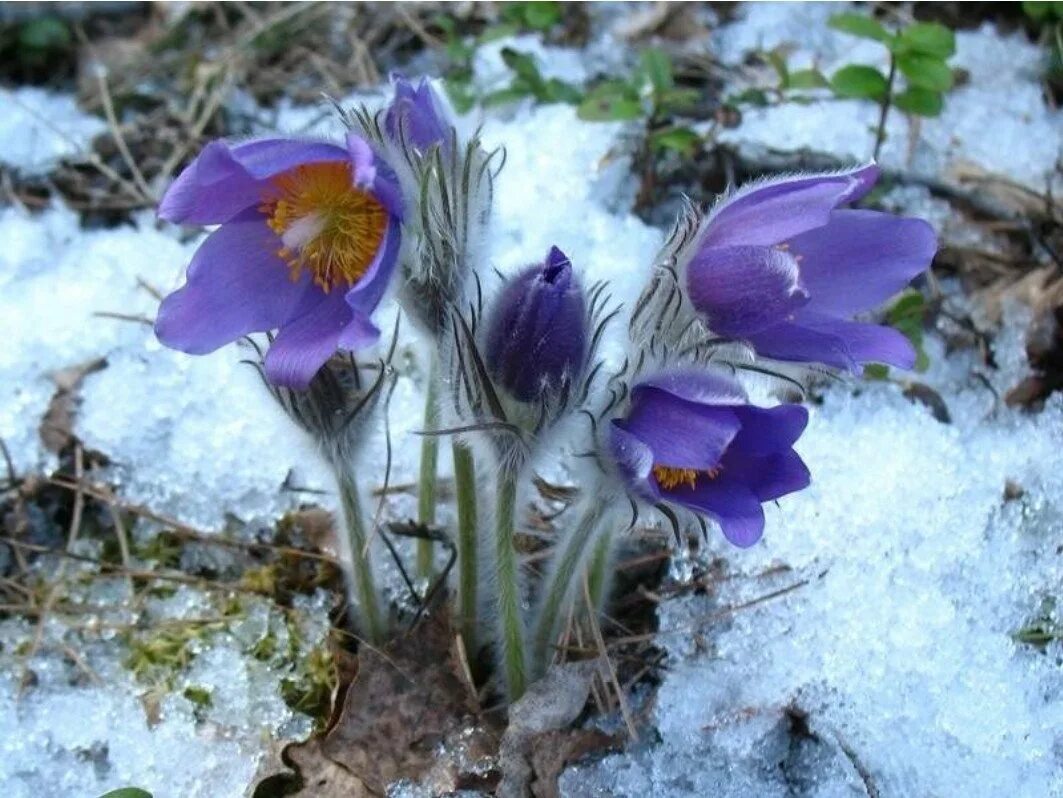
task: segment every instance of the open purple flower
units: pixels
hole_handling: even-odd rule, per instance
[[[810,480],[809,471],[792,447],[807,425],[807,410],[794,404],[765,408],[749,405],[745,393],[737,383],[720,375],[673,371],[640,382],[633,387],[627,415],[610,421],[609,436],[611,455],[630,492],[650,502],[670,502],[716,519],[727,539],[738,546],[750,546],[762,536],[765,519],[761,504],[807,487]]]
[[[817,363],[857,371],[862,363],[879,362],[910,369],[915,363],[915,351],[906,337],[892,328],[853,321],[853,316],[873,309],[906,286],[911,279],[928,268],[937,247],[934,231],[924,220],[871,211],[840,208],[865,196],[878,178],[878,167],[870,165],[852,171],[786,178],[760,183],[738,192],[721,204],[704,225],[686,276],[690,299],[716,335],[747,341],[762,356],[780,360]]]
[[[163,300],[155,325],[156,334],[164,345],[191,354],[206,354],[251,332],[279,330],[265,358],[266,377],[275,384],[304,389],[324,362],[338,349],[356,350],[374,342],[380,333],[369,317],[383,296],[398,258],[402,199],[392,173],[363,139],[350,134],[345,148],[322,142],[275,138],[234,145],[221,141],[211,142],[174,182],[159,205],[159,216],[172,222],[198,225],[221,224],[196,251],[188,268],[185,284]]]
[[[446,115],[437,96],[426,78],[422,78],[416,87],[402,75],[393,74],[394,97],[385,114],[384,123],[386,134],[393,140],[400,140],[400,131],[414,147],[424,152],[437,143],[445,148],[448,142],[448,125],[442,121]]]
[[[527,268],[508,281],[495,301],[489,317],[484,352],[487,368],[498,384],[516,399],[526,402],[534,401],[560,388],[564,380],[578,380],[586,362],[588,345],[587,314],[584,293],[567,257],[558,247],[552,247],[543,263]]]

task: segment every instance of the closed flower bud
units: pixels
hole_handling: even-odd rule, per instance
[[[550,398],[567,382],[571,383],[581,376],[587,360],[588,337],[586,304],[582,287],[572,271],[571,261],[556,247],[552,247],[543,263],[526,269],[509,280],[497,298],[490,314],[484,351],[487,368],[498,386],[518,401],[529,402]]]
[[[397,142],[403,137],[418,150],[425,152],[435,144],[447,149],[450,125],[440,99],[426,78],[422,78],[416,86],[400,75],[393,75],[394,97],[385,114],[384,122],[386,134]]]

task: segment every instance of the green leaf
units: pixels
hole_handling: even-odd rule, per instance
[[[904,91],[894,96],[893,103],[897,108],[907,113],[925,117],[935,117],[940,115],[943,105],[942,93],[915,86],[910,86]]]
[[[494,91],[484,96],[481,102],[484,107],[493,107],[513,103],[533,95],[532,90],[524,84],[515,83],[509,87]]]
[[[651,147],[659,151],[671,150],[686,155],[692,155],[700,145],[702,140],[700,136],[691,129],[683,127],[674,127],[653,133],[649,140]]]
[[[501,53],[502,59],[506,66],[516,73],[518,77],[522,78],[529,83],[533,84],[542,82],[542,78],[537,65],[533,56],[510,48],[502,48]]]
[[[775,70],[779,79],[779,84],[781,88],[785,88],[788,84],[790,75],[788,66],[784,56],[778,48],[767,53],[767,58],[769,62]]]
[[[811,89],[828,87],[830,84],[822,73],[815,69],[802,69],[791,72],[784,88],[789,89]]]
[[[152,794],[142,789],[133,787],[126,787],[114,790],[100,796],[100,798],[153,798]]]
[[[920,22],[911,25],[901,30],[896,43],[897,52],[914,52],[946,59],[955,54],[955,36],[953,31],[947,27],[938,23],[928,23]]]
[[[870,99],[880,101],[885,98],[888,90],[888,81],[878,70],[870,66],[858,65],[848,65],[835,72],[831,79],[830,84],[835,94],[842,97]]]
[[[536,98],[543,102],[552,103],[580,104],[583,94],[574,86],[560,79],[552,78],[546,81],[536,93]]]
[[[890,41],[893,37],[880,23],[870,17],[853,13],[840,13],[831,16],[828,22],[829,26],[835,29],[855,36],[886,42]]]
[[[865,365],[863,375],[865,379],[874,380],[884,380],[888,378],[889,372],[889,367],[881,364],[873,363]]]
[[[698,101],[701,95],[699,91],[695,89],[683,88],[674,88],[667,91],[663,92],[659,98],[659,108],[676,113],[690,110]]]
[[[476,95],[471,83],[466,80],[451,79],[447,79],[444,83],[445,90],[455,110],[460,114],[464,114],[471,110],[476,101]]]
[[[947,91],[953,86],[953,73],[946,63],[937,57],[915,53],[907,53],[897,56],[896,62],[898,68],[907,79],[910,85],[941,92]]]
[[[615,121],[636,119],[642,117],[645,113],[637,92],[629,85],[620,81],[609,81],[594,88],[585,96],[578,109],[578,117],[586,121]]]
[[[527,26],[533,30],[546,31],[562,20],[562,10],[560,2],[547,2],[528,2],[524,4],[524,20]]]
[[[62,19],[54,16],[42,16],[35,19],[29,20],[23,24],[18,33],[19,46],[24,49],[41,51],[62,50],[70,46],[72,42],[71,32]]]
[[[654,94],[658,95],[674,87],[673,65],[667,53],[658,48],[649,48],[642,51],[640,56],[639,71],[640,76],[650,85],[653,90]]]
[[[724,104],[729,106],[736,107],[740,105],[745,104],[757,107],[766,107],[769,103],[769,99],[767,95],[763,90],[751,87],[735,95],[731,95],[725,100]]]
[[[1051,21],[1053,18],[1063,20],[1063,2],[1058,1],[1052,2],[1036,2],[1028,1],[1022,3],[1024,13],[1033,20],[1037,22],[1044,22]]]
[[[929,359],[923,348],[923,325],[927,309],[923,295],[917,290],[908,290],[891,306],[886,315],[886,319],[889,324],[907,337],[915,348],[917,355],[915,370],[921,372],[925,371],[929,365]]]

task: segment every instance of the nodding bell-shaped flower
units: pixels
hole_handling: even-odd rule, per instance
[[[416,87],[402,75],[392,74],[394,96],[385,113],[384,126],[387,137],[397,142],[404,139],[419,151],[424,152],[438,143],[444,150],[448,147],[450,124],[444,121],[448,116],[440,99],[432,88],[427,78],[421,78]]]
[[[189,354],[205,354],[252,332],[279,331],[263,361],[266,378],[273,384],[304,390],[321,367],[338,350],[356,350],[376,342],[380,332],[369,318],[386,291],[399,254],[402,199],[392,172],[365,140],[351,133],[344,147],[325,142],[278,138],[232,145],[223,141],[212,141],[173,183],[159,205],[160,218],[181,224],[218,225],[194,254],[183,286],[163,300],[154,328],[161,343]]]
[[[730,378],[706,372],[670,372],[642,380],[632,388],[627,414],[610,422],[606,451],[631,495],[653,503],[666,502],[715,519],[730,542],[743,547],[752,545],[762,536],[765,520],[762,503],[808,487],[810,472],[792,447],[809,420],[806,409],[795,404],[767,408],[750,405],[742,388]]]
[[[916,353],[906,337],[893,328],[854,321],[852,316],[874,309],[928,268],[937,247],[934,230],[922,219],[896,217],[888,213],[842,208],[868,194],[878,177],[878,167],[870,165],[848,172],[799,176],[759,182],[739,190],[719,204],[702,226],[686,273],[689,298],[715,335],[748,342],[760,356],[779,360],[822,364],[856,372],[863,363],[880,362],[904,368],[913,368]]]
[[[494,382],[511,397],[522,402],[546,401],[581,378],[588,358],[588,316],[584,292],[567,256],[558,247],[552,247],[544,262],[523,270],[507,282],[496,300],[488,318],[484,355],[487,368]]]

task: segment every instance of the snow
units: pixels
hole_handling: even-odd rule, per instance
[[[22,87],[16,90],[0,89],[0,163],[16,168],[24,174],[46,174],[60,159],[86,153],[92,139],[107,128],[102,119],[80,111],[74,97],[33,87]]]
[[[933,370],[925,377],[947,403],[954,423],[940,424],[926,409],[903,398],[899,386],[877,385],[830,391],[797,447],[814,475],[811,488],[768,509],[768,532],[762,545],[741,553],[716,545],[708,556],[726,555],[733,578],[713,593],[661,605],[659,641],[672,655],[653,718],[661,743],[637,753],[577,769],[566,776],[566,795],[792,795],[794,756],[781,729],[785,707],[797,706],[809,713],[811,729],[826,738],[834,766],[823,771],[816,795],[862,795],[858,777],[836,740],[851,748],[882,795],[1063,795],[1058,752],[1063,744],[1063,674],[1057,665],[1063,649],[1056,643],[1043,653],[1011,639],[1061,584],[1063,566],[1056,551],[1063,528],[1063,462],[1058,451],[1063,405],[1058,395],[1039,416],[1007,411],[973,374],[980,369],[969,354],[947,355],[936,338],[929,344]],[[1022,376],[1021,315],[1013,312],[1010,335],[998,340],[996,356],[1010,367],[993,376],[998,390]],[[719,611],[807,580],[784,597],[719,618]],[[1006,501],[1005,483],[1022,485],[1024,496]],[[695,653],[694,635],[712,641],[709,653]],[[782,564],[788,571],[772,578],[762,574]]]
[[[797,448],[815,473],[813,487],[771,508],[764,543],[741,553],[716,541],[704,556],[725,556],[733,577],[709,594],[665,602],[660,608],[660,641],[670,656],[645,741],[629,752],[571,769],[561,783],[566,796],[865,795],[865,775],[883,795],[1063,795],[1063,676],[1059,643],[1040,651],[1011,638],[1063,584],[1058,545],[1063,527],[1063,471],[1059,443],[1063,404],[1057,396],[1040,415],[1001,407],[978,373],[1000,394],[1026,373],[1021,341],[1028,319],[1013,307],[995,344],[999,371],[988,371],[969,353],[947,352],[937,335],[928,340],[932,369],[921,376],[948,404],[953,423],[942,424],[890,383],[830,387]],[[0,331],[11,344],[0,352],[0,431],[21,473],[49,472],[55,459],[40,446],[37,427],[54,389],[46,374],[102,355],[108,366],[85,380],[76,431],[87,446],[107,454],[121,495],[210,532],[230,518],[269,522],[307,497],[286,487],[332,488],[309,443],[272,403],[237,345],[200,358],[164,350],[144,323],[97,315],[100,311],[153,318],[156,300],[142,284],[172,290],[199,241],[145,216],[117,229],[85,230],[71,211],[56,207],[33,216],[15,208],[0,209]],[[95,686],[47,648],[31,662],[38,683],[17,699],[20,661],[14,653],[33,633],[21,619],[0,622],[0,789],[6,795],[94,795],[128,783],[167,795],[242,796],[271,742],[305,734],[305,722],[280,701],[277,670],[246,655],[263,622],[257,610],[240,627],[207,640],[150,726],[140,696],[146,691],[121,664],[121,648],[104,638],[81,652],[105,684]],[[630,212],[634,192],[623,124],[582,124],[569,106],[522,103],[483,120],[486,144],[506,146],[507,164],[497,186],[489,265],[505,272],[540,258],[556,243],[591,283],[607,277],[618,300],[631,302],[663,237]],[[1059,153],[1060,112],[1045,109],[1034,78],[1035,49],[987,29],[959,33],[956,61],[972,78],[949,95],[943,118],[921,123],[911,168],[929,173],[969,161],[1040,188]],[[878,47],[826,29],[824,5],[753,5],[713,35],[720,59],[736,65],[749,50],[793,43],[792,67],[875,61]],[[741,126],[720,136],[742,150],[811,148],[856,161],[868,157],[876,109],[865,103],[827,102],[748,111]],[[394,455],[392,484],[415,478],[424,376],[405,347],[389,416]],[[501,45],[534,52],[549,74],[577,82],[588,73],[574,51],[545,47],[534,37],[495,43],[477,58],[477,81],[498,79]],[[901,210],[924,212],[957,240],[978,235],[923,189],[895,189],[886,200]],[[72,151],[24,118],[47,148],[29,150],[0,122],[0,158],[29,171]],[[75,117],[73,99],[20,88],[15,94],[87,141],[99,120]],[[256,115],[265,130],[327,132],[334,125],[315,108],[281,103],[275,114]],[[206,614],[209,597],[185,588],[145,609],[148,622]],[[905,163],[910,130],[894,115],[884,157],[887,166]],[[384,430],[376,429],[365,455],[370,484],[383,482]],[[802,708],[814,738],[797,739],[787,732],[784,708]],[[195,708],[180,689],[210,684],[211,708]],[[413,513],[409,495],[388,499],[392,517]],[[778,598],[725,614],[720,611],[799,584]],[[302,608],[310,621],[324,622],[323,598]],[[1020,498],[1004,499],[1008,482],[1023,486]],[[64,629],[49,623],[45,642],[57,641]],[[389,330],[395,307],[386,306],[379,325]]]

